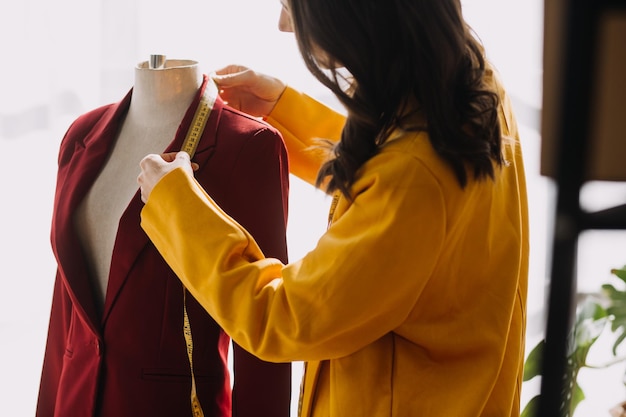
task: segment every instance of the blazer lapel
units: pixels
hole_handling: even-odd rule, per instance
[[[103,323],[107,318],[130,272],[144,248],[151,243],[140,225],[140,213],[143,206],[140,196],[139,190],[137,190],[120,220],[115,244],[113,249],[108,287],[104,306]],[[217,97],[207,120],[204,131],[200,138],[193,161],[200,165],[199,171],[208,163],[216,144],[216,135],[223,104],[222,100]],[[207,88],[212,88],[213,81],[205,75],[201,86],[179,126],[173,140],[164,152],[175,152],[180,150],[193,120],[194,114],[200,103],[201,98]]]
[[[101,108],[102,113],[95,123],[85,116],[77,121],[68,131],[67,135],[76,135],[76,140],[70,144],[74,149],[67,149],[63,152],[72,151],[69,161],[62,160],[59,165],[57,188],[54,205],[54,216],[52,220],[52,243],[60,274],[64,279],[65,285],[77,310],[96,334],[100,333],[99,319],[91,284],[88,278],[90,274],[73,221],[74,214],[105,162],[119,125],[130,103],[130,95],[127,95],[119,104]],[[95,117],[97,110],[87,116]]]

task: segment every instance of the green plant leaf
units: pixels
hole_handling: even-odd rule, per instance
[[[582,390],[578,383],[576,383],[572,391],[570,401],[570,405],[569,412],[568,416],[573,416],[575,411],[577,407],[585,398],[584,392]]]
[[[619,291],[611,284],[603,284],[601,287],[603,292],[609,299],[614,300],[619,300],[621,291]]]
[[[568,365],[578,369],[585,365],[587,355],[591,347],[602,333],[609,319],[608,312],[596,302],[591,299],[587,299],[582,304],[578,310],[574,327],[570,334],[568,348]]]
[[[585,398],[583,391],[577,383],[570,394],[566,394],[563,398],[566,400],[560,406],[561,417],[571,417],[574,413],[577,407]],[[535,417],[538,411],[540,399],[540,395],[536,395],[535,397],[531,398],[525,406],[520,415],[520,417]]]
[[[617,355],[617,350],[626,338],[626,292],[616,289],[612,284],[606,284],[602,286],[602,292],[608,299],[609,304],[606,310],[611,317],[611,330],[618,335],[612,347],[612,352],[614,356]],[[611,270],[612,275],[613,274],[626,283],[626,265],[624,268]]]
[[[574,340],[575,352],[588,351],[589,349],[602,333],[608,321],[608,317],[603,317],[597,320],[591,319],[587,319],[579,323],[575,329]]]
[[[620,269],[615,269],[611,270],[611,273],[615,275],[623,281],[626,282],[626,265]]]
[[[583,321],[591,319],[592,320],[598,320],[607,317],[608,315],[606,311],[598,302],[591,298],[587,298],[581,303],[580,307],[577,312],[576,319],[576,325]]]
[[[613,346],[613,356],[617,355],[617,347],[626,340],[626,291],[622,291],[610,284],[606,284],[601,286],[605,299],[601,301],[607,305],[605,309],[596,298],[587,298],[578,306],[574,323],[568,337],[566,372],[564,376],[564,382],[560,417],[571,417],[580,403],[585,399],[585,395],[577,380],[580,369],[588,366],[586,362],[589,351],[609,323],[612,331],[618,334]],[[541,340],[532,350],[524,363],[523,381],[527,381],[542,374],[542,358],[545,347],[545,340]],[[537,411],[540,397],[539,395],[532,398],[527,404],[519,417],[534,417]],[[626,284],[626,265],[621,269],[617,269],[610,271]],[[626,383],[626,375],[623,382]]]
[[[545,348],[545,340],[541,340],[532,350],[527,357],[525,362],[523,374],[523,381],[527,381],[537,376],[541,375],[542,367],[541,359]]]
[[[619,346],[626,338],[626,332],[622,332],[616,339],[612,347],[612,352],[614,356],[617,356],[617,350]]]
[[[617,319],[624,319],[626,316],[626,303],[623,301],[618,299],[614,299],[610,299],[611,304],[607,307],[606,311],[607,311],[609,315],[613,315]],[[626,294],[622,293],[625,297]]]
[[[529,401],[524,408],[520,415],[520,417],[532,417],[536,416],[538,410],[540,397],[541,396],[537,395],[530,400]]]

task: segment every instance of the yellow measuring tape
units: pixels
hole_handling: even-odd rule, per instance
[[[205,89],[204,93],[196,110],[189,130],[186,136],[181,150],[187,152],[192,159],[193,157],[203,132],[218,94],[217,87],[213,81],[209,80]],[[187,312],[186,301],[186,289],[183,285],[183,313],[184,317],[183,330],[186,343],[191,375],[191,400],[192,412],[194,417],[205,417],[197,395],[195,378],[193,364],[193,342],[189,317]]]
[[[327,224],[327,229],[330,228],[331,224],[332,224],[335,212],[339,201],[340,195],[337,191],[336,193],[334,193],[330,208],[329,207],[329,212]]]
[[[218,93],[217,87],[213,81],[209,79],[203,95],[193,117],[191,125],[181,149],[189,154],[192,159],[194,155],[210,114]]]
[[[187,347],[187,353],[189,360],[191,375],[191,399],[192,413],[194,417],[205,417],[197,395],[195,377],[193,367],[193,343],[190,323],[186,307],[186,290],[183,286],[183,299],[184,321],[184,329],[183,329]]]

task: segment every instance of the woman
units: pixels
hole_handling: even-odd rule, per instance
[[[230,105],[266,118],[285,138],[292,172],[334,194],[328,229],[314,249],[299,261],[286,265],[264,256],[249,233],[222,211],[195,181],[187,154],[146,156],[139,179],[145,206],[142,213],[143,228],[185,285],[232,338],[255,355],[270,361],[306,360],[300,416],[519,416],[526,313],[528,246],[527,202],[522,157],[516,126],[507,97],[462,16],[459,0],[293,0],[284,3],[279,25],[282,30],[294,30],[302,56],[310,71],[337,96],[347,109],[346,119],[277,80],[243,68],[229,67],[215,77]],[[334,142],[330,155],[321,154],[317,137]]]

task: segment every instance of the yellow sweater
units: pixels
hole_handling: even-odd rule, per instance
[[[164,177],[154,189],[142,213],[142,227],[191,293],[237,343],[267,361],[307,361],[300,417],[393,416],[403,417],[518,416],[525,337],[528,249],[528,221],[524,170],[516,126],[506,94],[499,88],[503,101],[501,116],[506,164],[493,180],[470,181],[463,191],[449,167],[435,154],[425,133],[403,133],[385,145],[382,151],[365,164],[353,188],[354,202],[339,198],[332,224],[314,249],[302,259],[285,266],[275,259],[265,258],[251,235],[220,209],[193,179],[178,168]],[[281,130],[287,143],[292,171],[312,182],[321,159],[302,151],[316,136],[337,138],[343,118],[315,101],[289,88],[283,95],[268,121]]]

